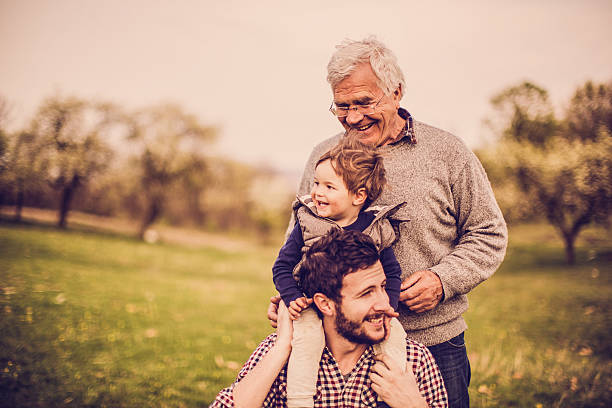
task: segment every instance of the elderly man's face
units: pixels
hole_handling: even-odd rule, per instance
[[[347,116],[338,118],[345,129],[356,129],[362,142],[368,144],[379,146],[392,142],[397,136],[406,122],[397,113],[402,92],[399,88],[390,95],[386,96],[377,84],[377,78],[369,63],[358,65],[353,73],[343,80],[333,89],[334,103],[338,106],[354,106],[360,104],[378,103],[375,113],[364,115],[354,110],[350,110]]]
[[[354,343],[371,344],[379,343],[385,338],[386,332],[384,322],[386,310],[390,308],[387,294],[385,290],[386,278],[381,264],[378,260],[373,266],[346,275],[343,279],[343,284],[341,292],[342,299],[336,311],[335,321],[336,329],[340,335]]]

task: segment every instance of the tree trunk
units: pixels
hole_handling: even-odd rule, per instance
[[[575,242],[581,230],[584,226],[588,225],[591,220],[593,216],[594,208],[594,204],[592,201],[589,206],[585,212],[579,217],[575,221],[571,229],[567,230],[562,230],[565,245],[566,259],[568,264],[573,265],[575,264]]]
[[[67,225],[67,218],[70,207],[71,201],[73,197],[75,191],[79,184],[79,177],[76,175],[74,175],[72,181],[68,184],[63,187],[60,208],[58,227],[62,229],[65,229]]]
[[[202,211],[200,203],[200,199],[201,191],[197,189],[190,191],[189,198],[189,202],[190,212],[197,226],[203,226],[205,222],[205,215],[204,211]]]
[[[570,265],[575,265],[575,241],[578,234],[572,233],[563,234],[565,246],[566,261]]]
[[[151,226],[161,213],[161,201],[157,199],[151,199],[149,203],[148,209],[143,220],[139,233],[139,238],[143,241],[146,230]]]
[[[22,210],[24,202],[25,195],[23,189],[21,187],[17,192],[17,193],[15,205],[15,210],[14,221],[19,223],[22,219]]]

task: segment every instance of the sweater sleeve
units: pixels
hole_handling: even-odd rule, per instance
[[[503,260],[507,244],[507,227],[496,201],[488,179],[482,166],[474,154],[470,152],[470,156],[451,186],[456,214],[458,238],[454,249],[430,269],[439,276],[443,286],[444,300],[449,299],[456,295],[466,294],[480,283],[489,278],[499,266]]]
[[[381,250],[381,263],[387,280],[386,287],[386,291],[388,295],[390,305],[397,311],[399,298],[401,282],[401,268],[391,247]]]
[[[273,280],[276,288],[287,306],[294,300],[304,295],[298,287],[297,283],[293,276],[293,271],[295,267],[299,262],[302,256],[302,248],[304,245],[303,239],[299,223],[296,223],[287,240],[281,249],[272,269],[273,273]]]

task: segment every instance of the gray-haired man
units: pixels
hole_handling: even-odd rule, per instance
[[[447,390],[451,407],[469,407],[468,390],[470,371],[463,335],[467,326],[462,316],[468,306],[466,294],[493,274],[504,258],[507,242],[507,229],[484,170],[475,155],[454,135],[417,121],[399,105],[405,89],[404,77],[394,55],[384,44],[371,37],[360,41],[346,41],[338,46],[328,65],[328,79],[334,95],[330,109],[346,130],[358,130],[361,141],[378,146],[384,157],[388,186],[374,205],[409,203],[394,215],[399,225],[399,238],[393,249],[402,268],[402,288],[399,318],[410,338],[428,346],[441,370]],[[315,160],[343,137],[341,133],[315,146],[305,167],[298,195],[309,193]],[[272,302],[268,315],[274,321],[275,306]]]

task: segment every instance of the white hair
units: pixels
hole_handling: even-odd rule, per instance
[[[336,46],[336,50],[329,61],[327,68],[328,72],[327,79],[333,90],[340,82],[353,73],[357,66],[364,63],[369,63],[378,80],[378,85],[386,95],[391,95],[400,85],[402,94],[404,90],[405,86],[404,76],[398,64],[397,59],[393,52],[381,42],[377,40],[375,36],[369,36],[361,41],[357,41],[346,39],[340,44]]]

